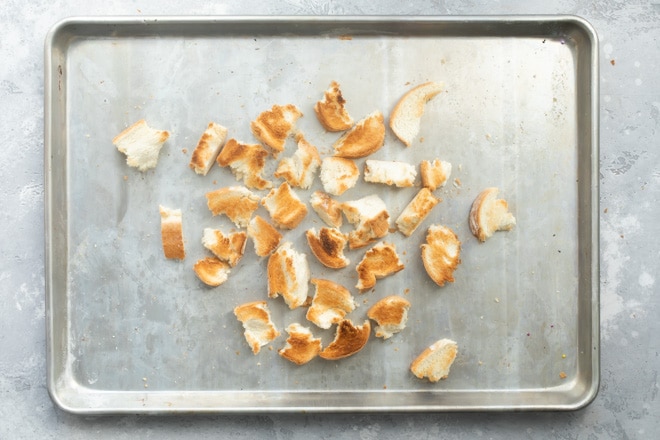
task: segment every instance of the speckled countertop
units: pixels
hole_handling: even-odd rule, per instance
[[[295,0],[268,3],[250,0],[215,2],[192,0],[184,7],[172,0],[66,2],[5,0],[0,11],[0,93],[2,109],[0,116],[0,223],[0,418],[0,439],[175,438],[336,438],[391,439],[414,438],[569,438],[592,439],[656,438],[660,431],[660,401],[658,397],[660,326],[656,281],[660,274],[660,248],[658,244],[660,209],[660,86],[657,73],[660,68],[660,2],[656,0],[624,1],[437,1],[399,2]],[[145,416],[78,417],[59,410],[50,400],[46,386],[45,304],[44,289],[43,61],[44,37],[51,26],[63,17],[93,15],[137,15],[348,14],[454,15],[463,14],[576,14],[591,22],[600,36],[601,135],[600,152],[601,216],[601,388],[595,402],[580,411],[565,413],[291,415],[155,417]]]

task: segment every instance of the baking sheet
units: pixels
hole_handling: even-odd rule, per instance
[[[209,17],[73,18],[56,24],[46,41],[46,207],[47,303],[50,394],[59,406],[74,413],[340,411],[412,411],[577,409],[591,402],[598,390],[598,135],[597,36],[589,24],[575,17]],[[204,287],[191,270],[196,260],[208,255],[200,243],[204,227],[233,228],[226,219],[210,216],[204,193],[237,182],[229,171],[215,166],[205,178],[187,168],[192,151],[209,120],[229,127],[229,136],[252,143],[249,122],[274,104],[295,103],[305,113],[296,126],[326,156],[338,135],[324,132],[313,115],[313,106],[333,79],[340,82],[349,112],[357,120],[378,109],[387,117],[397,100],[414,85],[431,80],[445,82],[446,90],[427,104],[418,139],[407,149],[388,130],[384,147],[369,158],[406,161],[417,166],[421,160],[439,158],[454,164],[449,184],[435,192],[443,200],[410,239],[394,231],[384,239],[395,244],[407,269],[378,282],[374,291],[358,294],[354,267],[367,249],[346,252],[353,264],[339,272],[322,267],[308,251],[303,231],[323,224],[312,210],[302,225],[284,235],[298,250],[308,252],[312,276],[332,279],[350,288],[360,306],[347,317],[362,323],[370,305],[388,294],[402,295],[412,303],[407,329],[386,341],[373,337],[359,354],[334,362],[318,359],[299,367],[279,357],[289,322],[302,322],[327,344],[333,335],[305,321],[304,310],[289,311],[280,298],[268,302],[281,336],[256,356],[250,352],[232,310],[239,303],[266,298],[265,259],[257,258],[249,241],[246,253],[225,284],[217,288]],[[418,254],[429,224],[450,226],[463,242],[456,282],[439,289],[425,273]],[[124,128],[143,117],[154,127],[171,131],[155,170],[143,173],[128,167],[110,140]],[[498,186],[518,224],[481,245],[469,232],[467,217],[473,198],[487,186]],[[409,363],[427,346],[444,336],[458,342],[459,352],[448,379],[435,384],[413,377]],[[159,204],[182,209],[187,256],[183,262],[167,261],[161,253]],[[418,188],[397,189],[361,182],[337,199],[344,201],[378,193],[395,219]],[[303,200],[321,186],[318,177],[310,190],[298,191]],[[296,144],[289,138],[283,158],[292,154]],[[265,174],[270,177],[278,161],[269,161]]]

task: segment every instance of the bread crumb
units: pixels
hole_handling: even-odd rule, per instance
[[[387,385],[383,385],[383,389],[387,389]]]
[[[339,36],[339,39],[344,41],[348,41],[352,40],[353,37],[350,35],[344,34]]]
[[[422,143],[424,142],[425,138],[424,137],[420,137],[419,142]]]
[[[559,373],[559,377],[562,379],[565,379],[567,377],[566,373],[562,371],[562,372]]]
[[[128,176],[126,175],[123,176],[124,181],[127,181],[128,180]]]
[[[187,154],[188,153],[188,149],[187,148],[183,148],[182,151],[183,154]]]
[[[566,354],[562,354],[562,359],[565,359],[566,358]]]
[[[497,297],[493,300],[497,303],[501,302],[500,301],[498,297]]]
[[[613,67],[616,63],[615,59],[611,59],[610,62],[610,63]]]
[[[459,178],[455,178],[453,184],[456,188],[460,188],[462,184]]]

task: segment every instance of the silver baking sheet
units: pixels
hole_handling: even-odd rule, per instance
[[[598,58],[596,33],[586,21],[572,16],[511,16],[503,17],[226,17],[74,18],[55,24],[46,41],[45,114],[48,383],[53,400],[66,411],[85,414],[106,413],[566,410],[584,407],[596,396],[599,381],[598,250]],[[339,361],[316,360],[299,367],[278,356],[289,323],[302,322],[327,344],[334,336],[304,320],[305,309],[289,310],[280,298],[267,300],[281,336],[255,356],[250,351],[232,311],[236,304],[266,298],[265,259],[257,258],[249,241],[245,255],[224,285],[212,289],[202,284],[191,270],[194,262],[208,254],[200,243],[204,227],[233,228],[225,218],[212,217],[206,206],[205,192],[237,183],[230,171],[216,166],[203,178],[187,168],[193,148],[210,120],[229,127],[229,136],[253,143],[249,122],[274,104],[294,103],[305,113],[296,126],[326,156],[338,135],[323,131],[312,108],[332,80],[340,82],[350,114],[357,120],[378,109],[387,117],[398,99],[414,85],[428,81],[444,81],[447,90],[427,104],[419,137],[406,149],[388,129],[385,144],[372,158],[406,161],[417,166],[421,160],[439,158],[454,164],[449,184],[436,192],[443,200],[410,239],[394,231],[384,239],[395,244],[407,268],[362,295],[355,291],[355,266],[366,250],[347,251],[351,266],[337,271],[322,267],[308,250],[303,231],[323,224],[312,210],[300,227],[284,235],[298,250],[308,253],[312,276],[332,279],[351,289],[360,306],[348,317],[362,323],[369,306],[385,295],[400,294],[412,303],[407,329],[386,341],[373,337],[360,353]],[[418,249],[430,224],[451,226],[462,241],[461,262],[453,283],[439,289],[424,272]],[[110,139],[142,117],[153,127],[171,131],[155,169],[143,173],[128,167]],[[475,196],[487,186],[497,186],[516,217],[518,226],[481,244],[468,232],[468,211]],[[442,337],[457,341],[460,351],[447,379],[434,384],[412,376],[409,363],[426,347]],[[159,204],[182,209],[187,256],[183,263],[164,259],[161,246]],[[344,201],[378,193],[395,219],[418,189],[385,187],[361,182],[337,199]],[[304,201],[321,186],[318,177],[310,190],[297,190]],[[283,158],[294,153],[294,140],[288,139]],[[270,159],[265,172],[270,178],[277,162]]]

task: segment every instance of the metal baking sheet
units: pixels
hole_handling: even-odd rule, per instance
[[[46,39],[45,116],[48,384],[53,400],[66,411],[85,414],[108,413],[565,410],[582,408],[596,396],[599,381],[598,154],[598,57],[596,32],[586,21],[574,16],[502,16],[494,17],[228,17],[72,18],[56,24]],[[373,292],[357,293],[355,267],[366,249],[346,252],[353,264],[339,272],[322,267],[308,251],[303,231],[322,224],[312,210],[300,227],[284,235],[298,250],[308,252],[312,276],[332,279],[350,288],[360,305],[349,317],[362,323],[369,306],[385,295],[400,294],[412,303],[407,329],[385,341],[373,337],[360,353],[336,362],[318,359],[299,367],[278,356],[289,322],[302,322],[327,344],[334,336],[306,321],[303,309],[289,310],[280,299],[269,300],[274,322],[283,334],[256,356],[250,352],[232,310],[239,303],[266,298],[265,259],[257,258],[249,241],[246,253],[224,286],[206,288],[191,271],[195,260],[208,255],[200,242],[204,227],[233,228],[226,219],[210,216],[204,193],[237,182],[229,171],[216,166],[203,178],[187,168],[191,153],[209,120],[229,127],[229,136],[252,143],[249,122],[274,104],[295,103],[305,113],[296,126],[326,156],[338,135],[323,131],[312,108],[332,80],[340,82],[349,112],[357,120],[377,109],[387,116],[397,101],[413,85],[432,80],[445,82],[446,90],[427,104],[418,139],[407,149],[388,129],[385,144],[372,158],[406,161],[417,166],[421,160],[439,158],[454,164],[449,184],[436,192],[443,200],[410,239],[394,231],[385,238],[396,245],[407,269],[378,283]],[[450,226],[462,240],[462,260],[453,283],[439,289],[424,272],[418,249],[430,224]],[[143,173],[128,167],[110,140],[127,126],[143,117],[154,127],[171,131],[155,169]],[[487,186],[498,186],[516,218],[518,226],[481,244],[468,232],[468,211],[475,196]],[[447,379],[434,384],[413,377],[409,363],[427,346],[445,336],[458,342],[459,354]],[[183,263],[164,259],[161,246],[159,204],[182,209],[187,256]],[[379,194],[395,219],[418,188],[397,189],[361,182],[337,199],[344,201]],[[298,192],[303,200],[322,185],[317,177],[312,189]],[[282,157],[290,156],[296,147],[290,138]],[[269,160],[265,174],[271,177],[277,161]]]

